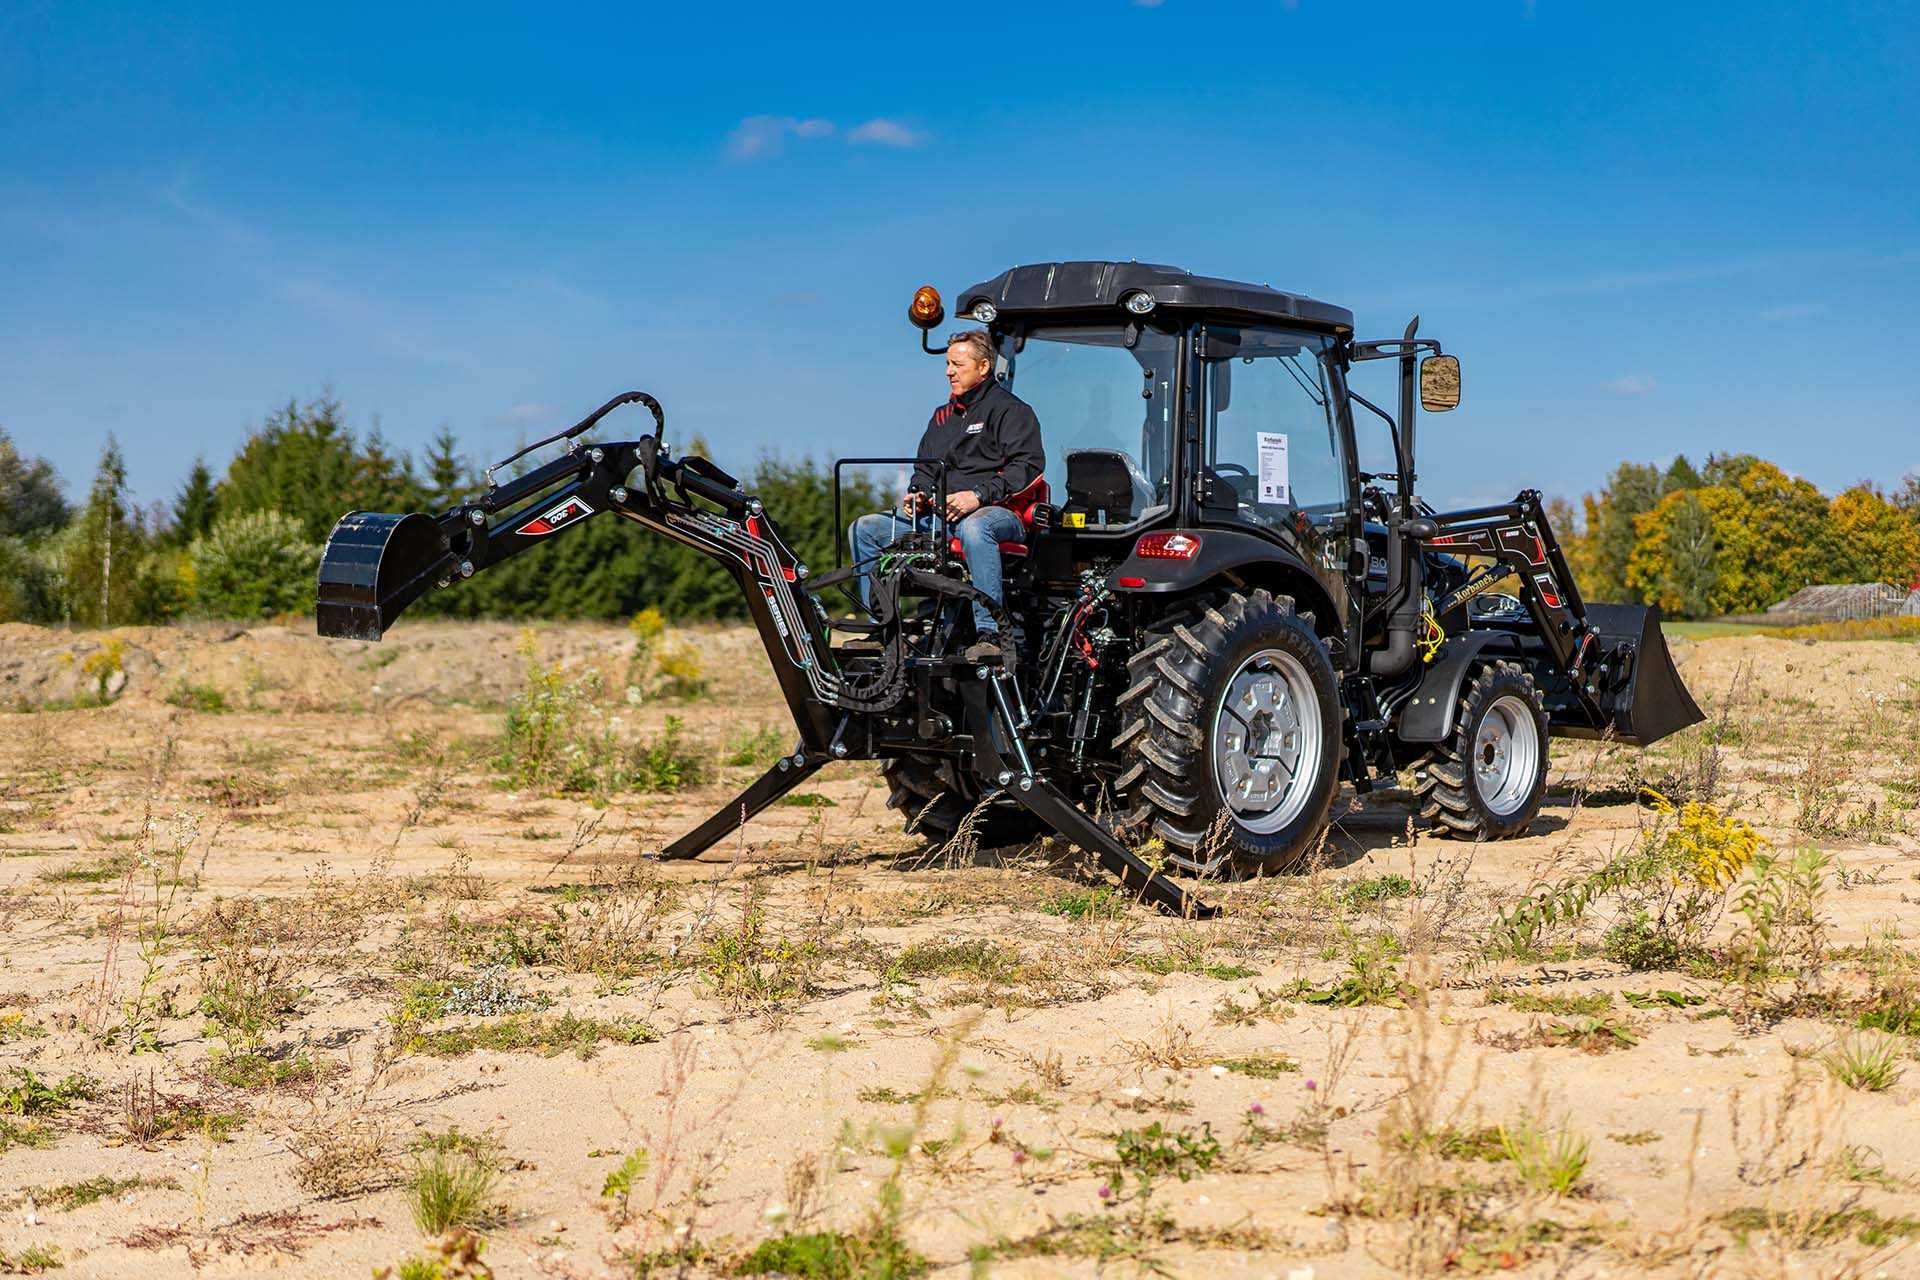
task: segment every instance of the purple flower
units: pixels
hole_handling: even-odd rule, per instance
[[[1109,1185],[1102,1184],[1098,1190],[1098,1197],[1103,1200],[1109,1199],[1112,1195],[1112,1191]]]
[[[1016,1150],[1013,1155],[1013,1163],[1016,1167],[1024,1163],[1027,1158],[1025,1150]]]
[[[1263,1104],[1257,1101],[1250,1104],[1248,1109],[1249,1113],[1256,1116],[1264,1115],[1265,1111]]]
[[[1314,1080],[1309,1079],[1305,1081],[1305,1089],[1310,1092],[1317,1091],[1317,1085]]]

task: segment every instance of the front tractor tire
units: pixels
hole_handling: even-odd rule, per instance
[[[1278,871],[1296,862],[1322,832],[1340,779],[1342,710],[1333,665],[1309,615],[1297,614],[1292,598],[1257,590],[1192,603],[1147,628],[1128,666],[1129,686],[1119,699],[1123,723],[1114,745],[1122,754],[1122,771],[1115,780],[1124,826],[1135,840],[1163,839],[1172,867],[1198,877]]]
[[[1542,697],[1530,673],[1513,661],[1497,661],[1479,668],[1461,697],[1451,737],[1439,745],[1417,774],[1421,816],[1429,821],[1436,834],[1475,841],[1507,838],[1524,833],[1537,815],[1544,799],[1548,760],[1549,725]]]

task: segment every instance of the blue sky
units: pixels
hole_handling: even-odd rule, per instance
[[[1425,421],[1422,492],[1439,503],[1499,500],[1525,485],[1577,496],[1620,460],[1737,449],[1761,452],[1828,489],[1920,468],[1920,366],[1908,339],[1920,289],[1920,13],[1901,3],[1694,5],[1492,0],[1468,6],[1110,1],[1026,6],[287,4],[9,0],[0,6],[0,424],[82,490],[108,430],[120,436],[141,499],[169,497],[198,452],[218,463],[276,405],[331,389],[356,425],[416,450],[443,423],[476,455],[497,456],[634,385],[662,396],[677,440],[702,433],[720,461],[744,466],[762,448],[818,455],[908,448],[944,387],[903,319],[910,290],[929,279],[949,292],[1017,261],[1132,257],[1276,284],[1353,307],[1363,336],[1395,335],[1413,312],[1465,362],[1465,407]]]

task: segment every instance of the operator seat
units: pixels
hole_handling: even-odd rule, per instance
[[[1020,491],[998,504],[1012,511],[1020,519],[1030,538],[1033,525],[1035,507],[1050,502],[1050,488],[1043,474]],[[1029,546],[1026,542],[1003,541],[998,544],[1002,557],[1023,558],[1029,554]],[[949,538],[949,552],[956,557],[962,555],[962,546],[958,536]]]

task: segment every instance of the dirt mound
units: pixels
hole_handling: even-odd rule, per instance
[[[123,628],[102,632],[78,632],[21,624],[0,624],[0,708],[35,710],[115,702],[216,704],[229,709],[293,711],[346,710],[410,700],[491,707],[503,705],[525,686],[528,636],[535,660],[574,672],[597,672],[602,688],[616,694],[628,680],[637,637],[621,624],[426,621],[401,625],[381,642],[338,641],[287,626],[196,623],[164,628]],[[690,655],[695,669],[710,675],[728,671],[726,685],[757,697],[775,688],[755,634],[744,629],[703,626],[670,631],[658,644]]]

